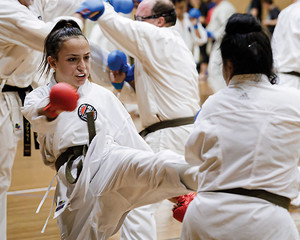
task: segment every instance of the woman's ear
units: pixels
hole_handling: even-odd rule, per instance
[[[56,70],[56,59],[51,56],[48,56],[47,59],[48,62],[51,67],[55,70]]]

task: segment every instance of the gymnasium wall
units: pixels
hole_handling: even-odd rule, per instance
[[[251,1],[252,0],[227,0],[230,2],[234,5],[237,11],[237,12],[244,13],[246,12],[249,5]],[[286,7],[292,3],[293,3],[293,0],[274,0],[275,5],[281,10]]]

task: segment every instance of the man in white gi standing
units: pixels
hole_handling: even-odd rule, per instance
[[[194,8],[187,14],[187,4],[186,0],[172,0],[175,7],[177,18],[176,25],[175,23],[175,28],[180,34],[184,40],[188,47],[192,52],[194,56],[196,63],[199,63],[199,46],[202,46],[207,43],[207,33],[202,25],[199,20],[201,14],[199,10]],[[198,13],[199,11],[199,15],[195,15]]]
[[[216,6],[212,14],[210,22],[206,28],[209,32],[211,36],[215,41],[212,47],[209,60],[208,69],[208,81],[214,92],[216,92],[226,86],[224,79],[222,75],[222,63],[221,56],[219,48],[225,30],[225,26],[229,18],[232,14],[236,12],[235,8],[229,1],[225,0],[214,0]]]
[[[273,34],[272,41],[272,48],[274,61],[274,65],[277,75],[279,78],[279,85],[294,87],[300,90],[300,52],[297,50],[300,49],[300,29],[299,25],[300,17],[300,0],[294,2],[294,3],[282,10],[278,17],[277,23]],[[300,191],[298,197],[290,203],[295,206],[300,206]]]
[[[279,80],[279,84],[282,85],[294,87],[300,89],[300,52],[298,51],[300,47],[300,29],[299,25],[300,17],[300,1],[298,1],[289,6],[281,11],[279,15],[272,39],[272,46],[274,61],[274,63]]]
[[[177,31],[172,27],[176,21],[176,14],[172,2],[167,0],[143,0],[139,5],[136,12],[137,22],[121,16],[115,12],[111,6],[105,3],[105,10],[102,16],[97,20],[104,34],[114,45],[127,54],[135,58],[134,80],[129,83],[125,82],[118,97],[122,101],[129,97],[135,96],[139,109],[142,125],[145,128],[157,123],[169,123],[165,120],[174,120],[171,126],[160,126],[146,135],[145,140],[155,152],[165,149],[170,149],[183,155],[185,142],[193,127],[193,118],[199,109],[198,76],[194,59],[192,54]],[[156,209],[152,206],[148,206],[136,209],[129,213],[122,228],[121,238],[126,239],[156,239],[156,231],[154,213]],[[173,119],[183,118],[178,121]]]

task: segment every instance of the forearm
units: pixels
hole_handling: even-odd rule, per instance
[[[182,183],[189,189],[193,191],[197,191],[198,187],[198,179],[199,167],[197,166],[190,166],[188,163],[184,164],[185,163],[180,164],[174,163],[170,163],[170,166],[176,170],[179,176]]]
[[[135,58],[140,58],[141,50],[143,48],[143,44],[141,42],[141,35],[146,33],[149,26],[145,23],[134,21],[131,19],[122,16],[114,11],[111,5],[105,2],[105,11],[102,16],[98,19],[98,23],[100,26],[103,33],[110,41],[114,45],[119,49],[123,51],[127,54]]]

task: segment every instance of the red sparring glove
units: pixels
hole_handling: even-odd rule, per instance
[[[67,83],[61,82],[62,83],[58,83],[51,88],[50,94],[49,99],[50,97],[50,103],[42,110],[45,112],[46,116],[50,118],[54,118],[58,116],[61,111],[73,111],[77,106],[77,102],[79,98],[76,88],[71,85]]]
[[[173,217],[180,222],[183,222],[184,216],[187,209],[190,203],[196,196],[196,194],[192,192],[189,194],[177,197],[177,203],[174,207],[172,211],[173,211]]]

